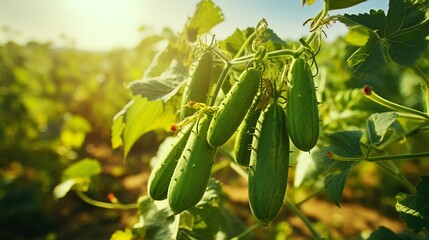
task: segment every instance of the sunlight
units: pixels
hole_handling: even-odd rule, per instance
[[[61,10],[67,20],[67,32],[73,37],[78,35],[78,41],[87,42],[94,48],[99,48],[109,44],[116,46],[123,45],[124,41],[128,45],[136,45],[141,38],[141,34],[138,29],[143,26],[147,29],[158,31],[164,27],[168,26],[174,30],[180,29],[187,19],[181,14],[171,14],[170,9],[175,9],[175,12],[182,12],[181,8],[176,7],[177,4],[168,4],[164,1],[129,1],[125,2],[112,0],[96,0],[92,1],[78,0],[70,0],[62,3]]]

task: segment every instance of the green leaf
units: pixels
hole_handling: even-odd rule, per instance
[[[361,140],[363,133],[360,131],[339,131],[329,135],[329,139],[331,143],[332,150],[338,155],[346,157],[357,157],[364,156],[361,149],[360,144],[361,146]]]
[[[409,228],[413,229],[414,232],[420,232],[424,228],[429,226],[429,176],[422,176],[416,188],[417,192],[413,195],[402,193],[397,194],[396,197],[397,202],[396,204],[396,208],[399,213],[402,220],[404,220]]]
[[[249,34],[255,30],[252,28],[248,28],[247,30],[243,30],[237,29],[229,36],[224,40],[219,43],[220,48],[221,48],[229,52],[233,55],[235,55],[240,49],[242,45],[243,45],[247,38]]]
[[[56,199],[64,197],[69,191],[75,187],[79,188],[79,190],[83,191],[87,191],[88,188],[91,181],[91,177],[98,175],[102,171],[101,164],[96,159],[85,158],[71,165],[64,170],[62,174],[62,182],[54,188],[54,195]]]
[[[102,170],[101,165],[98,160],[93,159],[89,158],[85,158],[71,165],[64,170],[62,176],[62,180],[65,181],[70,179],[83,178],[89,178],[98,175]]]
[[[220,23],[224,21],[224,17],[221,9],[210,0],[201,0],[197,5],[196,10],[193,15],[193,16],[188,22],[186,26],[188,34],[188,38],[193,42],[197,36],[207,33],[215,26]]]
[[[348,63],[357,75],[361,75],[380,68],[385,65],[387,60],[390,59],[404,66],[412,66],[420,56],[427,49],[427,42],[426,38],[429,32],[429,21],[425,16],[429,6],[427,2],[423,1],[403,0],[389,0],[389,9],[387,15],[381,10],[376,11],[372,10],[367,14],[352,15],[346,14],[342,16],[333,17],[342,22],[351,29],[363,28],[368,32],[370,36],[366,44],[360,48],[349,58]]]
[[[211,179],[208,185],[205,193],[201,201],[196,206],[191,208],[181,215],[180,226],[178,240],[183,239],[231,239],[246,229],[240,220],[227,209],[223,205],[223,194],[219,182],[215,181]]]
[[[337,172],[332,173],[326,176],[324,180],[324,189],[328,196],[330,200],[334,203],[339,207],[340,207],[340,202],[343,191],[350,171],[354,164],[350,164],[350,166],[349,167]]]
[[[354,46],[358,46],[360,47],[364,46],[367,42],[369,38],[369,34],[367,30],[364,28],[353,28],[355,29],[350,29],[348,33],[345,36],[345,41],[349,44]]]
[[[133,226],[133,235],[137,237],[141,237],[145,239],[176,239],[180,240],[187,239],[230,239],[245,230],[245,227],[238,218],[225,208],[222,202],[223,196],[220,184],[216,181],[210,180],[205,193],[202,199],[197,205],[178,215],[173,215],[173,212],[169,209],[167,200],[161,201],[152,201],[148,199],[143,200],[140,205],[139,222]]]
[[[165,239],[174,239],[178,232],[180,216],[178,215],[174,215],[172,211],[169,209],[167,200],[159,201],[152,201],[148,198],[144,198],[140,203],[139,222],[132,227],[132,231],[134,236],[146,239],[162,240]]]
[[[366,1],[367,0],[329,0],[329,10],[341,9],[350,7]]]
[[[174,60],[177,55],[177,49],[173,47],[172,44],[168,44],[167,46],[158,52],[157,53],[152,60],[152,61],[150,65],[146,70],[143,75],[143,78],[148,78],[160,76],[164,71],[169,68],[172,64],[173,58]]]
[[[77,183],[75,179],[71,179],[64,181],[59,184],[54,188],[53,192],[55,199],[59,199],[65,196],[73,187],[76,183]]]
[[[401,125],[397,120],[398,116],[395,112],[386,112],[384,113],[379,113],[373,114],[368,118],[367,123],[367,131],[368,139],[371,144],[376,146],[391,139],[397,140],[397,136],[398,137],[404,136],[404,131]]]
[[[323,149],[322,160],[326,175],[324,182],[324,188],[326,193],[330,200],[338,206],[340,206],[340,201],[348,176],[351,170],[358,162],[346,162],[336,161],[329,158],[327,153],[331,151],[340,156],[347,157],[362,157],[363,155],[360,145],[361,138],[363,134],[361,131],[341,131],[333,133],[329,137],[332,146],[327,147]]]
[[[404,232],[400,234],[397,234],[395,233],[391,230],[383,226],[382,226],[371,234],[369,238],[369,240],[383,240],[387,239],[392,240],[423,240],[419,236],[410,234],[411,233]]]
[[[126,157],[134,143],[143,135],[153,130],[160,129],[169,130],[170,126],[175,120],[175,110],[171,105],[162,101],[148,101],[147,98],[143,98],[139,96],[135,96],[133,100],[131,101],[114,117],[114,121],[112,127],[112,146],[116,148],[122,145],[124,146],[124,156]]]
[[[131,91],[133,95],[139,95],[146,98],[150,101],[162,100],[165,102],[169,100],[173,96],[176,94],[186,79],[186,75],[187,71],[181,63],[176,60],[173,60],[170,65],[160,76],[152,77],[144,77],[140,80],[134,81],[127,86]]]

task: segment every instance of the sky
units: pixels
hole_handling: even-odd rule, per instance
[[[57,46],[63,46],[69,44],[72,39],[78,49],[96,51],[104,51],[116,48],[126,48],[134,46],[147,34],[160,32],[162,28],[167,27],[176,32],[181,30],[188,17],[192,15],[199,0],[36,0],[0,0],[0,42],[12,40],[22,43],[31,40],[42,42],[52,42]],[[318,0],[311,6],[301,6],[301,0],[213,0],[213,2],[221,8],[225,18],[224,22],[216,26],[212,31],[218,40],[225,38],[237,28],[254,27],[263,17],[267,20],[269,27],[282,38],[295,39],[308,34],[308,28],[301,25],[307,19],[315,16],[322,9],[322,0]],[[368,0],[368,1],[342,11],[334,11],[329,13],[332,15],[344,13],[362,13],[367,12],[371,9],[382,9],[386,11],[388,4],[388,0]],[[348,31],[341,23],[334,23],[326,32],[330,40]],[[138,30],[143,26],[145,31]]]

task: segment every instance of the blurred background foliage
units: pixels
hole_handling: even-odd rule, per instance
[[[167,30],[162,33],[145,37],[134,49],[117,49],[106,52],[83,52],[72,47],[56,48],[49,43],[29,42],[23,45],[11,41],[0,46],[0,239],[106,239],[116,230],[136,220],[133,211],[120,211],[100,209],[88,205],[72,194],[60,200],[53,200],[53,188],[60,182],[62,170],[79,159],[90,157],[98,159],[103,164],[103,173],[95,179],[88,194],[94,198],[106,201],[106,194],[113,191],[122,202],[135,202],[138,196],[145,194],[145,185],[150,171],[149,160],[156,152],[159,143],[168,135],[164,132],[152,132],[143,136],[135,146],[124,164],[121,150],[111,150],[110,130],[113,117],[130,99],[130,94],[124,85],[129,82],[140,78],[165,39],[173,35]],[[394,64],[357,79],[347,66],[347,58],[357,48],[340,37],[335,42],[324,43],[318,57],[319,73],[315,80],[319,88],[319,98],[322,102],[320,110],[324,131],[363,129],[367,118],[371,113],[386,110],[367,101],[360,93],[360,88],[366,84],[371,85],[378,94],[390,100],[418,109],[422,108],[419,79],[409,70]],[[394,195],[401,189],[398,183],[384,180],[384,176],[374,165],[363,164],[351,173],[345,192],[344,210],[358,202],[369,208],[375,209],[388,217],[397,218],[394,208]],[[240,196],[240,192],[233,190],[235,186],[243,188],[240,177],[225,169],[215,174],[224,184],[224,188],[229,200],[229,206],[247,225],[251,223],[246,197]],[[289,219],[284,209],[270,232],[266,229],[261,229],[258,235],[280,239],[295,234],[306,234],[304,230],[292,231],[295,219]],[[406,174],[416,183],[418,176],[429,167],[418,160],[402,164]],[[330,232],[333,236],[356,235],[367,226],[351,226],[344,228],[339,221],[328,228],[337,228],[337,234]],[[315,226],[323,233],[327,231],[327,224],[321,215],[308,207],[302,211],[316,221],[321,221]],[[314,185],[310,182],[301,188],[288,190],[295,201],[303,198]],[[322,207],[329,201],[322,195],[310,203]],[[429,67],[428,56],[423,56],[418,65],[427,71]],[[427,147],[426,142],[412,143],[417,148]],[[337,208],[329,202],[329,207]],[[404,226],[397,222],[399,228]]]

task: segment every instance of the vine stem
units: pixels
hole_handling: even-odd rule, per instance
[[[420,77],[425,98],[426,110],[427,114],[429,114],[429,80],[428,78],[420,68],[416,66],[413,66],[412,69],[416,74],[417,75]]]
[[[409,192],[413,194],[417,191],[413,184],[411,184],[407,178],[398,170],[396,165],[391,162],[377,162],[377,165],[383,169],[388,173],[394,178],[406,187]]]
[[[225,66],[222,71],[220,75],[211,99],[210,100],[209,106],[214,106],[215,102],[216,102],[217,96],[222,86],[228,75],[228,74],[232,67],[232,65],[228,60],[226,63],[225,61]]]
[[[427,120],[429,120],[429,115],[423,112],[395,103],[383,98],[374,92],[372,88],[369,86],[364,86],[362,90],[363,94],[368,98],[374,102],[391,109],[396,111],[408,113],[412,114],[417,115]]]
[[[313,235],[316,240],[322,240],[322,239],[316,230],[312,225],[312,224],[308,218],[298,209],[298,207],[286,198],[284,202],[287,208],[289,209],[302,220],[307,227]]]
[[[348,162],[358,161],[365,160],[372,162],[375,162],[389,160],[401,160],[413,158],[429,158],[429,152],[418,153],[406,154],[395,155],[379,156],[373,156],[375,157],[367,156],[359,156],[353,157],[341,156],[337,155],[331,151],[329,152],[328,153],[328,157],[332,159],[332,160]]]
[[[315,24],[316,28],[317,28],[322,25],[322,23],[323,19],[327,16],[329,9],[329,1],[327,0],[325,0],[323,6],[322,11],[316,16],[315,21],[316,21]],[[310,34],[305,40],[308,46],[313,40],[315,36],[316,38],[317,33],[314,29]],[[303,50],[304,48],[304,46],[302,44],[298,50],[298,52]]]
[[[298,207],[306,202],[311,199],[318,195],[324,191],[322,188],[320,188],[313,192],[303,199],[296,203],[295,202],[295,206],[297,206]]]
[[[249,236],[255,232],[258,228],[262,226],[261,223],[257,223],[248,228],[244,231],[242,232],[238,235],[231,239],[232,240],[238,240],[243,239]]]
[[[125,210],[134,209],[138,209],[139,206],[138,203],[127,204],[115,203],[111,203],[99,201],[93,199],[88,196],[83,192],[79,190],[75,190],[76,194],[85,202],[91,205],[98,207],[109,209]]]

